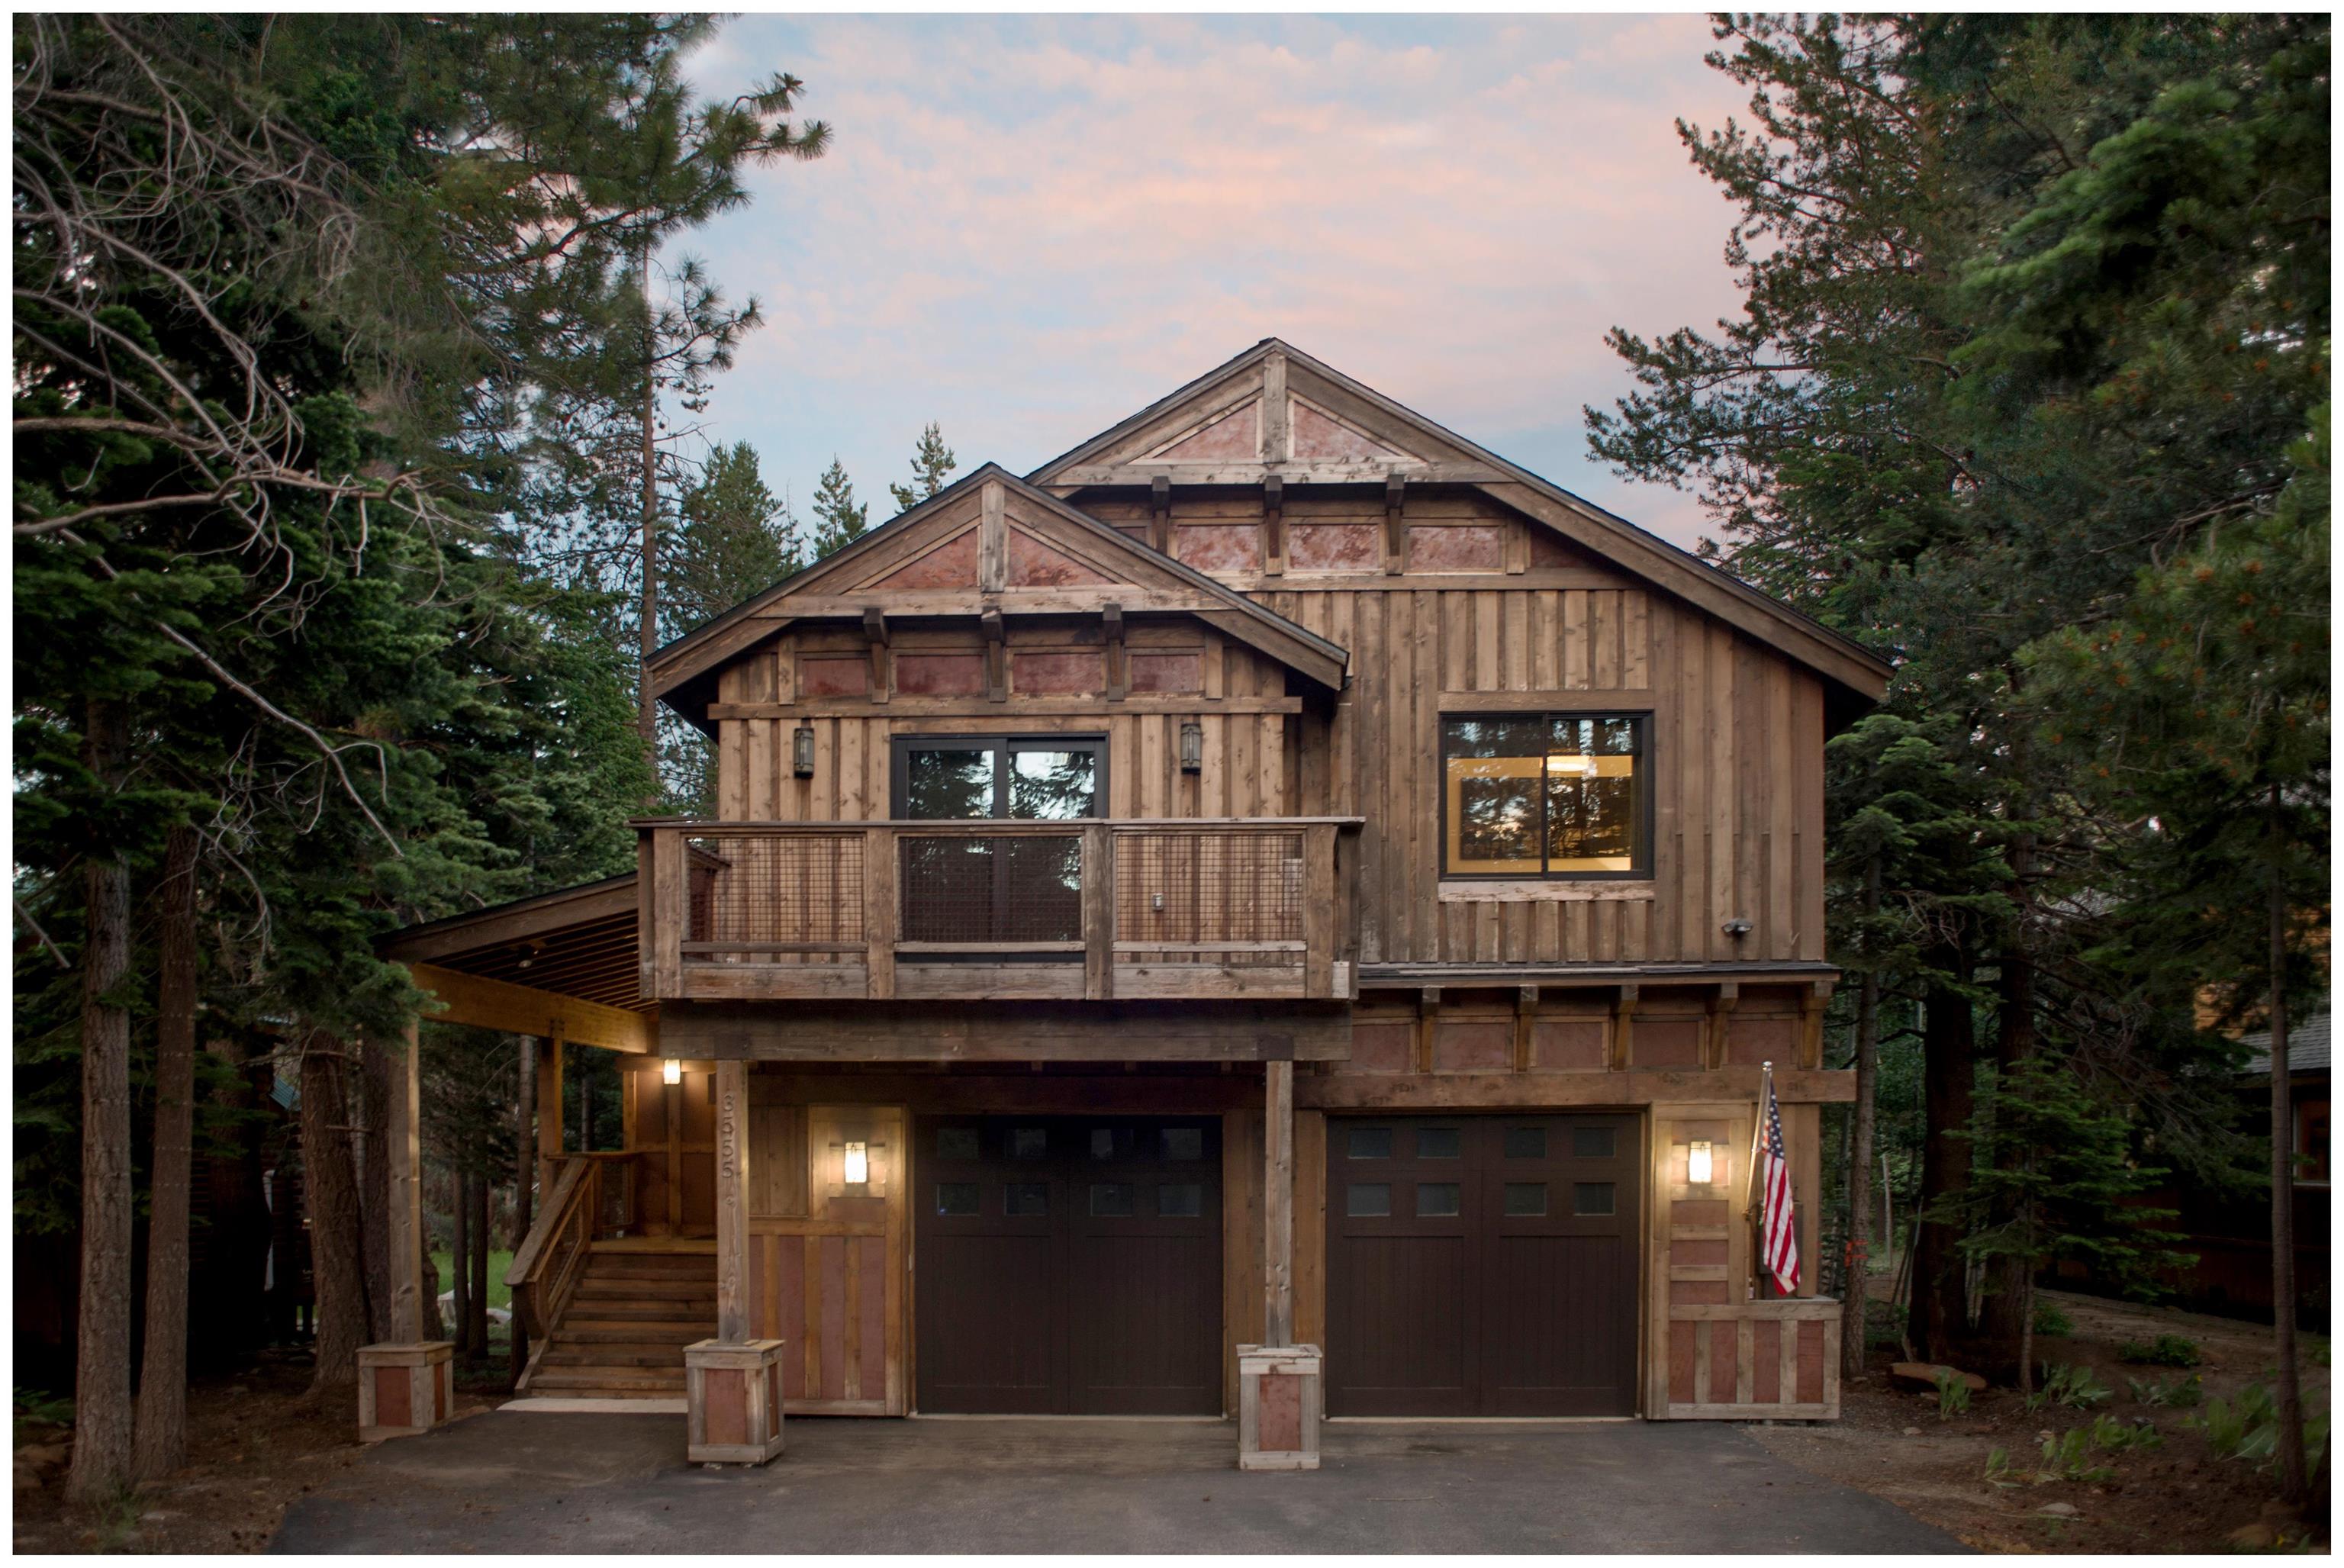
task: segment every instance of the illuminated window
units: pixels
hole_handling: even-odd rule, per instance
[[[1443,722],[1443,873],[1451,875],[1518,877],[1625,877],[1649,874],[1649,796],[1645,774],[1647,717],[1634,714],[1570,714],[1450,719]]]

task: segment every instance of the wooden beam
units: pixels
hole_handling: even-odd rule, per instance
[[[541,1188],[549,1193],[563,1152],[562,1081],[563,1039],[556,1034],[538,1057],[538,1149]]]
[[[622,876],[585,889],[529,900],[516,906],[438,921],[391,935],[377,949],[384,958],[399,962],[429,961],[551,935],[567,927],[608,920],[635,911],[637,895],[631,878]]]
[[[1150,516],[1148,540],[1149,545],[1160,553],[1168,555],[1170,551],[1170,479],[1167,474],[1157,473],[1150,483]]]
[[[1099,613],[1109,601],[1123,603],[1129,613],[1179,614],[1229,606],[1228,599],[1192,587],[1120,582],[1102,586],[1016,587],[988,592],[965,588],[889,590],[881,607],[895,625],[925,620],[968,619],[990,606],[1012,616],[1092,615]],[[841,621],[859,623],[874,601],[871,592],[824,596],[801,596],[779,601],[769,613],[776,624]]]
[[[1541,988],[1534,984],[1517,986],[1512,1057],[1512,1068],[1517,1073],[1529,1071],[1532,1063],[1535,1025],[1541,996]]]
[[[1833,982],[1826,978],[1810,981],[1802,1000],[1802,1025],[1800,1045],[1800,1066],[1812,1069],[1822,1067],[1822,1048],[1824,1015],[1834,989]]]
[[[1267,463],[1239,460],[1225,461],[1172,461],[1137,460],[1129,462],[1075,464],[1050,475],[1046,482],[1051,490],[1068,492],[1086,488],[1147,488],[1159,479],[1175,485],[1255,486],[1272,470]],[[1276,470],[1289,484],[1379,486],[1397,469],[1417,483],[1495,484],[1511,478],[1504,470],[1484,463],[1467,461],[1385,461],[1289,460]]]
[[[1708,999],[1706,1027],[1704,1033],[1705,1066],[1723,1068],[1727,1063],[1727,1050],[1731,1017],[1739,1001],[1739,982],[1725,980],[1716,985]]]
[[[1450,1075],[1307,1074],[1297,1082],[1298,1104],[1305,1108],[1335,1110],[1561,1108],[1692,1103],[1704,1106],[1739,1095],[1746,1105],[1757,1095],[1760,1068],[1752,1066],[1716,1069],[1631,1069],[1624,1072],[1508,1072]],[[1778,1068],[1775,1077],[1778,1096],[1784,1105],[1849,1103],[1855,1094],[1852,1072]]]
[[[660,1028],[667,1053],[688,1058],[800,1062],[1148,1062],[1260,1061],[1270,1039],[1293,1060],[1345,1060],[1351,1054],[1349,1010],[1347,1004],[1290,1000],[1236,1002],[1080,1001],[1070,1000],[986,1003],[901,1000],[894,1003],[805,1000],[783,1008],[745,1000],[663,1003]]]
[[[580,1044],[639,1054],[658,1050],[657,1023],[647,1016],[562,994],[419,963],[406,966],[418,987],[431,992],[444,1006],[444,1010],[432,1016],[438,1020],[543,1037],[561,1037]]]
[[[980,614],[980,628],[984,642],[988,700],[995,703],[1005,702],[1007,696],[1005,647],[1005,629],[1001,611],[996,607],[989,607]]]
[[[434,1337],[428,1330],[421,1283],[423,1257],[428,1248],[421,1209],[419,1113],[419,1025],[407,1025],[392,1075],[392,1093],[387,1118],[387,1171],[389,1210],[387,1242],[390,1296],[389,1324],[393,1342],[423,1342]]]
[[[1287,714],[1305,712],[1305,699],[1287,696],[1214,698],[1191,694],[1130,696],[1120,698],[1020,698],[1017,712],[1021,723],[1035,716],[1105,718],[1110,714],[1105,702],[1116,701],[1123,713],[1189,714],[1206,712],[1228,714]],[[873,712],[867,699],[828,699],[793,703],[769,702],[711,704],[710,718],[780,720],[809,717],[868,715],[891,718],[899,723],[926,718],[998,717],[998,710],[981,698],[896,698],[884,714]]]
[[[751,1336],[748,1264],[748,1195],[751,1174],[751,1144],[748,1133],[749,1102],[746,1065],[742,1061],[718,1061],[716,1068],[716,1182],[717,1339],[727,1343],[744,1343]]]
[[[1102,625],[1106,646],[1106,697],[1109,702],[1121,703],[1127,699],[1128,689],[1128,663],[1126,645],[1123,607],[1119,602],[1110,602],[1101,608]]]
[[[1006,587],[1007,554],[1005,511],[1006,488],[997,480],[988,480],[981,489],[978,566],[978,585],[980,592],[997,593]]]
[[[1260,451],[1265,463],[1285,463],[1292,459],[1288,362],[1285,354],[1273,350],[1264,358]]]
[[[1607,1043],[1607,1066],[1614,1070],[1627,1069],[1632,1064],[1632,1032],[1633,1016],[1641,995],[1638,984],[1629,983],[1618,986],[1611,1014]]]
[[[863,612],[862,621],[868,645],[870,666],[870,701],[883,704],[889,701],[891,684],[889,637],[884,613],[876,606],[866,605]]]
[[[1264,479],[1264,574],[1273,576],[1282,575],[1285,568],[1287,547],[1282,514],[1284,480],[1282,475],[1272,473]]]
[[[1266,1108],[1264,1231],[1265,1259],[1265,1346],[1275,1350],[1293,1344],[1294,1065],[1291,1060],[1270,1061],[1266,1067]]]
[[[1408,560],[1408,541],[1404,510],[1407,475],[1396,470],[1388,473],[1385,480],[1385,502],[1386,522],[1383,542],[1384,571],[1387,575],[1397,575],[1405,572]]]
[[[1412,1071],[1420,1074],[1431,1072],[1440,996],[1440,986],[1424,986],[1420,990],[1412,1039]]]

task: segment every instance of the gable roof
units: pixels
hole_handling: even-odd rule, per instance
[[[1697,557],[1457,434],[1275,338],[1269,338],[1029,473],[1028,481],[1069,492],[1091,485],[1146,485],[1160,473],[1175,483],[1258,483],[1272,471],[1293,482],[1383,482],[1389,474],[1421,481],[1470,484],[1596,555],[1700,608],[1816,672],[1841,693],[1866,705],[1883,697],[1893,668],[1862,645]]]
[[[973,616],[990,607],[1007,614],[1084,612],[1116,603],[1127,614],[1191,614],[1331,691],[1340,689],[1349,663],[1348,651],[988,462],[930,499],[661,649],[651,661],[655,693],[702,729],[717,671],[799,619],[861,619],[868,609],[894,617]]]

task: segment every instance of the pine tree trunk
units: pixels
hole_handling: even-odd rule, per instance
[[[136,1412],[134,1473],[141,1480],[161,1478],[186,1462],[189,1242],[197,959],[196,890],[197,836],[192,824],[181,824],[170,831],[160,889],[155,1115],[145,1330]]]
[[[514,1253],[518,1254],[531,1227],[533,1216],[533,1184],[538,1146],[536,1104],[538,1045],[533,1037],[516,1036],[516,1157],[514,1216],[511,1235]],[[530,1350],[526,1329],[517,1310],[510,1320],[510,1369],[516,1384],[526,1369]]]
[[[82,957],[82,1200],[75,1442],[66,1491],[77,1502],[96,1502],[118,1493],[132,1474],[134,1425],[131,1388],[130,1266],[133,1239],[128,1013],[115,995],[126,978],[129,958],[127,868],[106,844],[90,843],[85,848],[86,935]],[[127,715],[121,703],[92,698],[86,704],[83,760],[99,788],[109,793],[119,784],[127,746]]]
[[[1863,1376],[1866,1354],[1870,1263],[1867,1241],[1872,1198],[1871,1169],[1876,1136],[1879,986],[1876,975],[1867,972],[1859,982],[1855,1042],[1855,1097],[1853,1108],[1849,1180],[1850,1212],[1848,1283],[1844,1293],[1842,1351],[1844,1378]]]
[[[305,1195],[308,1209],[316,1320],[314,1391],[355,1385],[357,1376],[356,1352],[367,1337],[369,1320],[362,1254],[361,1220],[339,1042],[320,1030],[311,1030],[305,1042],[300,1067],[300,1118]]]
[[[650,252],[647,243],[638,253],[642,289],[643,376],[641,412],[641,533],[642,537],[641,671],[639,727],[645,754],[654,772],[653,788],[657,790],[657,701],[652,683],[652,663],[659,646],[658,525],[659,519],[656,461],[657,380],[649,274]]]
[[[1965,1261],[1959,1249],[1961,1226],[1939,1216],[1969,1188],[1972,1152],[1968,1138],[1975,1105],[1973,1009],[1967,996],[1945,985],[1932,984],[1925,996],[1924,1070],[1925,1134],[1922,1189],[1916,1200],[1921,1217],[1913,1263],[1910,1332],[1924,1360],[1943,1362],[1955,1361],[1967,1325]],[[1940,955],[1939,966],[1948,966],[1951,956]]]
[[[2000,1384],[2022,1387],[2026,1379],[2027,1320],[2031,1300],[2030,1285],[2037,1259],[2028,1255],[2006,1254],[1989,1259],[1985,1297],[1976,1334],[1972,1339],[1967,1368]],[[2001,956],[1996,1014],[1996,1062],[1999,1081],[2006,1083],[2033,1055],[2035,1048],[2035,968],[2030,956],[2015,946]],[[1997,1129],[1993,1153],[1998,1168],[2016,1169],[2026,1166],[2033,1153]],[[2014,1224],[2023,1217],[2014,1210],[1991,1216],[1990,1224]],[[2013,858],[2023,865],[2030,856],[2021,845]]]
[[[451,1298],[450,1335],[454,1343],[455,1353],[460,1360],[470,1356],[469,1327],[470,1322],[470,1176],[459,1169],[452,1178]]]
[[[2300,1506],[2309,1492],[2298,1354],[2294,1217],[2292,1212],[2294,1130],[2285,989],[2287,952],[2287,902],[2282,857],[2287,851],[2279,786],[2270,786],[2268,827],[2271,853],[2269,906],[2271,1213],[2274,1318],[2277,1356],[2278,1472],[2282,1499]]]
[[[468,1324],[468,1354],[475,1362],[485,1361],[490,1349],[488,1307],[490,1244],[490,1207],[491,1183],[485,1168],[471,1179],[472,1220],[470,1229],[472,1292],[470,1304],[470,1315]]]
[[[390,1188],[389,1179],[389,1110],[394,1099],[395,1073],[399,1070],[392,1051],[370,1037],[362,1041],[359,1051],[364,1101],[361,1122],[361,1162],[362,1257],[369,1307],[369,1333],[371,1343],[402,1342],[406,1332],[392,1323],[389,1238]]]

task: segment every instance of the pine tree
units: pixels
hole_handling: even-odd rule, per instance
[[[816,521],[810,552],[817,561],[858,539],[868,528],[868,504],[855,501],[854,487],[835,454],[832,463],[821,477],[812,508]]]
[[[937,494],[943,489],[951,471],[956,467],[956,457],[942,441],[939,426],[933,420],[924,427],[918,439],[911,462],[913,481],[909,485],[890,483],[889,489],[899,512],[905,511]]]
[[[670,562],[670,602],[679,632],[688,632],[796,572],[800,566],[797,522],[784,500],[775,497],[762,479],[757,451],[742,442],[712,451],[696,482],[683,492],[680,505],[681,521]]]

